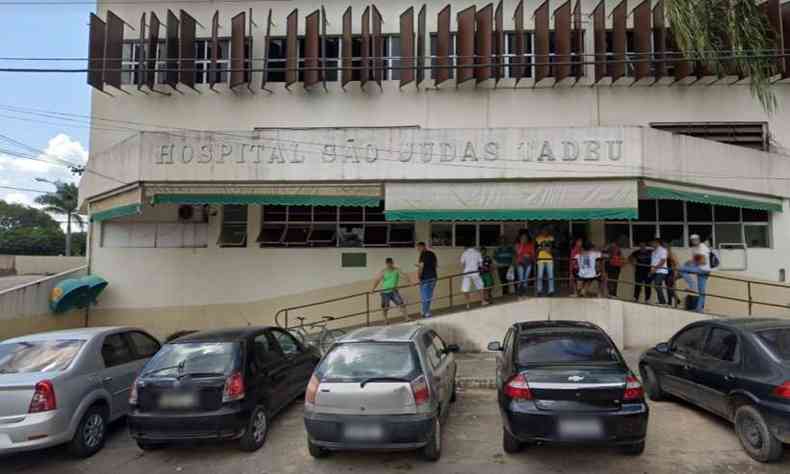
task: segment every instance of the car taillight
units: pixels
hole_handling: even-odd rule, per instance
[[[56,409],[56,398],[54,388],[52,382],[48,380],[44,380],[37,383],[35,387],[35,391],[30,403],[29,409],[28,413],[34,413],[50,411]]]
[[[129,399],[129,404],[135,406],[138,404],[138,386],[137,388],[138,379],[135,379],[131,387]]]
[[[414,399],[417,406],[430,402],[430,391],[428,386],[426,377],[423,375],[415,379],[411,382],[411,386],[413,393]]]
[[[634,375],[629,375],[626,379],[626,386],[623,398],[624,401],[629,401],[642,400],[644,397],[644,391],[641,383]]]
[[[235,372],[226,379],[223,391],[223,403],[241,400],[245,395],[245,389],[243,377],[240,372]]]
[[[773,395],[779,398],[782,398],[790,400],[790,381],[786,381],[781,385],[776,387],[773,391]]]
[[[526,377],[522,374],[517,374],[506,383],[504,389],[504,394],[511,399],[524,400],[532,400],[532,394],[529,388]]]
[[[320,382],[316,375],[313,375],[310,380],[307,387],[305,395],[305,402],[311,404],[315,404],[316,400],[316,396],[320,385]]]

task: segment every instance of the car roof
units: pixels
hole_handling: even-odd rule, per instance
[[[270,326],[246,326],[248,327],[229,328],[201,331],[182,336],[169,343],[199,342],[203,341],[220,342],[229,342],[242,340],[253,334],[258,333],[264,330],[273,328]]]
[[[425,329],[425,326],[419,325],[406,325],[384,326],[367,327],[358,329],[340,339],[340,342],[410,342],[421,330]]]
[[[548,331],[560,329],[565,330],[574,330],[585,331],[604,332],[600,327],[592,323],[584,321],[556,320],[533,321],[516,323],[514,326],[518,332]]]
[[[723,326],[728,326],[737,329],[750,332],[767,329],[780,328],[790,328],[790,320],[777,318],[765,317],[755,317],[751,318],[725,318],[702,321],[706,323],[717,324]]]
[[[69,339],[88,340],[101,335],[122,331],[140,331],[139,328],[120,326],[111,326],[109,327],[100,327],[78,328],[45,332],[15,337],[1,342],[5,343],[27,341],[41,341],[61,339]]]

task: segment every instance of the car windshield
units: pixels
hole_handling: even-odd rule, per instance
[[[419,372],[419,368],[414,351],[410,343],[373,343],[362,342],[358,343],[346,343],[335,346],[325,357],[317,369],[317,374],[321,380],[353,381],[378,378],[411,380],[416,377]]]
[[[19,373],[54,372],[62,371],[68,368],[85,342],[84,340],[48,340],[44,341],[25,341],[0,344],[0,374]]]
[[[238,350],[238,344],[230,342],[186,342],[167,344],[147,363],[143,371],[143,377],[169,377],[187,375],[219,376],[228,374],[235,366]]]
[[[775,329],[756,332],[759,337],[769,348],[776,356],[785,361],[790,361],[790,328],[778,328]]]
[[[517,355],[519,365],[552,364],[605,363],[614,363],[619,362],[615,349],[609,341],[600,334],[574,332],[556,333],[544,334],[530,334],[522,335],[519,340]]]

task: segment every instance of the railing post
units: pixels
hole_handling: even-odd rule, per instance
[[[365,294],[366,298],[366,326],[370,326],[370,315],[371,317],[370,309],[370,294],[369,292]]]
[[[288,322],[288,309],[286,309],[284,310],[285,318],[285,325],[283,329],[286,329],[286,331],[289,327]]]
[[[448,280],[449,284],[449,309],[452,310],[453,304],[453,276],[450,276]]]
[[[747,287],[748,307],[748,315],[752,317],[752,296],[751,285],[751,281],[747,281]]]

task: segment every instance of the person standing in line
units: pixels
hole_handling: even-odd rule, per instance
[[[588,295],[591,287],[596,286],[596,292],[600,291],[600,285],[593,285],[601,280],[601,252],[597,251],[591,241],[585,240],[581,250],[574,258],[576,262],[575,268],[577,273],[574,280],[577,285],[574,290],[577,295],[582,297]]]
[[[667,263],[668,273],[665,282],[667,289],[667,305],[676,307],[679,302],[676,292],[675,287],[678,271],[678,262],[676,256],[668,244],[667,246]]]
[[[696,312],[704,312],[705,295],[709,274],[711,270],[710,259],[711,252],[708,246],[701,240],[699,235],[693,233],[690,237],[692,259],[686,262],[680,269],[681,274],[686,283],[689,290],[697,293]],[[691,275],[696,275],[696,281],[692,279]]]
[[[650,282],[655,288],[659,304],[667,304],[663,287],[668,273],[667,261],[668,259],[668,253],[661,238],[656,238],[653,242],[653,250],[651,254],[650,271]]]
[[[436,284],[438,263],[437,258],[433,251],[429,250],[424,242],[418,242],[417,247],[419,254],[419,259],[417,264],[421,303],[421,317],[426,318],[431,317],[431,305]]]
[[[408,275],[402,272],[400,268],[395,266],[393,258],[386,258],[385,262],[385,266],[377,275],[372,287],[372,291],[376,291],[377,287],[381,284],[381,303],[382,311],[385,321],[385,325],[389,323],[388,318],[389,304],[393,304],[399,308],[405,321],[409,320],[408,312],[403,299],[398,290],[401,275],[403,275],[410,286],[411,281]]]
[[[506,243],[506,238],[503,234],[499,240],[499,245],[495,251],[494,255],[494,259],[496,266],[499,280],[503,297],[509,294],[513,291],[513,287],[507,277],[509,269],[514,265],[515,257],[515,247]]]
[[[555,240],[548,227],[544,227],[538,236],[536,237],[535,242],[537,249],[537,295],[543,296],[543,280],[545,276],[548,283],[548,296],[553,296],[555,291],[554,278],[554,263],[553,256]]]
[[[605,250],[604,253],[605,270],[607,275],[607,286],[608,296],[616,298],[618,290],[618,282],[622,266],[623,266],[623,257],[621,249],[619,245],[616,241],[612,241]]]
[[[569,260],[569,274],[570,288],[574,290],[573,294],[577,294],[576,277],[578,272],[579,266],[578,268],[579,261],[577,260],[577,256],[580,255],[583,250],[584,239],[580,237],[575,239],[570,251]]]
[[[634,273],[634,277],[635,281],[633,294],[635,302],[639,302],[641,291],[644,286],[645,292],[645,302],[649,302],[652,294],[650,283],[650,266],[652,254],[652,249],[647,246],[645,242],[639,242],[639,248],[630,254],[629,258],[629,262],[635,266]]]
[[[494,269],[494,263],[492,258],[488,254],[487,248],[481,247],[480,252],[482,259],[482,263],[480,267],[480,273],[484,286],[484,295],[486,301],[491,302],[492,300],[494,283],[495,281],[493,269]]]
[[[534,259],[535,253],[534,243],[530,240],[528,232],[525,230],[519,234],[519,239],[515,247],[516,273],[517,282],[516,285],[516,292],[519,297],[525,297],[527,293],[528,284]]]
[[[483,263],[483,259],[481,253],[474,247],[470,245],[466,249],[460,258],[460,262],[463,269],[462,291],[464,294],[466,302],[466,308],[470,310],[471,304],[471,297],[472,285],[474,285],[480,296],[481,302],[484,306],[488,304],[485,297],[484,284],[480,274],[480,269]]]

